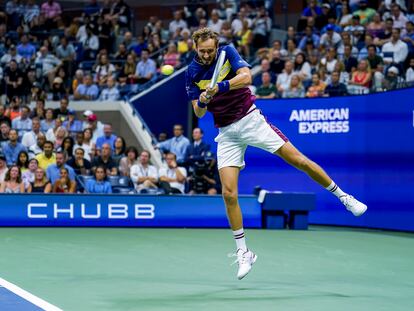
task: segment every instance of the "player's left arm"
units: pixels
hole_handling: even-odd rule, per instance
[[[247,67],[241,67],[236,71],[236,75],[232,79],[228,80],[229,86],[229,90],[233,90],[242,88],[251,85],[252,81],[252,77],[250,69]],[[219,86],[217,83],[213,89],[207,88],[206,90],[206,94],[211,97],[215,95],[219,92]]]

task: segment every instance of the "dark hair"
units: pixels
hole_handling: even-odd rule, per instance
[[[28,168],[29,161],[29,157],[27,152],[25,151],[20,151],[17,158],[16,165],[20,168]],[[20,157],[22,154],[26,155],[26,163],[22,163],[20,160]]]
[[[121,152],[118,154],[125,154],[126,147],[126,143],[124,138],[122,136],[118,136],[114,141],[114,145],[111,147],[113,147],[114,155],[117,155],[115,154],[116,150],[115,148],[115,144],[118,138],[119,139],[122,141],[122,145]]]
[[[306,61],[306,57],[304,53],[302,52],[298,53],[295,57],[294,68],[294,70],[300,71],[301,70],[303,66]],[[300,55],[301,55],[303,59],[303,62],[300,64],[299,65],[296,61],[296,58]]]
[[[375,52],[376,50],[376,46],[373,44],[371,44],[367,46],[367,50],[371,48],[374,48]]]
[[[62,140],[61,147],[62,150],[67,152],[69,156],[73,154],[74,140],[71,136],[68,136],[66,137]],[[65,143],[66,141],[70,141],[70,146],[67,150],[65,149],[64,148]]]
[[[43,143],[43,148],[46,144],[50,144],[52,147],[53,148],[54,147],[54,143],[52,141],[46,140],[44,144]]]
[[[149,159],[151,159],[151,153],[147,150],[145,149],[141,151],[141,154],[145,152],[146,153],[148,154]]]
[[[135,161],[137,159],[139,154],[137,148],[133,146],[130,146],[126,148],[125,153],[126,156],[129,154],[127,153],[134,152],[135,156],[134,157]]]
[[[96,181],[96,173],[98,169],[102,169],[104,173],[104,177],[103,180],[106,180],[107,176],[105,167],[101,165],[100,165],[96,167],[94,174],[95,179]]]
[[[13,165],[7,170],[4,181],[10,181],[10,173],[13,168],[17,168],[19,173],[16,180],[19,183],[21,183],[22,179],[21,181],[21,172],[20,168],[16,165]]]

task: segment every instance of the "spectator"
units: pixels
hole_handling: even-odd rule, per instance
[[[206,143],[202,140],[203,138],[203,133],[202,129],[197,127],[198,128],[194,128],[192,133],[193,141],[188,147],[186,151],[186,157],[185,155],[186,163],[190,164],[194,162],[195,161],[203,160],[206,156],[207,154],[210,150],[210,145]]]
[[[25,132],[23,135],[22,140],[22,144],[27,148],[28,148],[33,145],[35,145],[37,141],[37,137],[40,132],[40,122],[39,118],[36,117],[31,120],[32,122],[32,127],[31,131]]]
[[[366,0],[360,0],[359,3],[359,10],[356,11],[352,14],[359,16],[361,24],[365,26],[366,25],[371,21],[376,13],[377,12],[373,9],[368,7],[368,1]]]
[[[91,159],[93,159],[95,155],[95,145],[91,140],[93,134],[91,129],[87,128],[88,129],[84,129],[82,133],[78,133],[77,136],[78,138],[78,135],[81,135],[81,140],[77,139],[77,144],[74,145],[75,150],[79,147],[80,147],[85,151],[85,155],[84,156],[87,160],[91,161]]]
[[[244,57],[248,59],[249,58],[251,53],[250,50],[251,45],[253,40],[253,33],[249,25],[249,21],[245,18],[242,22],[242,27],[239,31],[235,31],[237,39],[238,38],[240,39],[237,42],[239,50]]]
[[[311,78],[311,68],[309,64],[306,59],[305,54],[301,52],[296,55],[294,65],[294,73],[299,75],[301,81],[309,81]]]
[[[56,55],[62,62],[63,67],[67,73],[71,76],[74,74],[75,63],[76,57],[76,52],[74,47],[72,43],[69,42],[67,37],[63,36],[60,40],[60,44],[56,49]]]
[[[21,173],[23,173],[27,171],[28,169],[29,161],[29,157],[27,151],[20,151],[17,158],[16,164],[19,168]]]
[[[62,12],[60,5],[60,4],[53,0],[47,0],[47,2],[44,2],[41,7],[41,13],[46,19],[45,24],[48,29],[52,29],[57,28],[58,22],[61,20],[60,16]]]
[[[117,136],[115,140],[113,146],[113,148],[112,157],[118,167],[120,161],[122,157],[124,157],[126,149],[126,143],[124,138],[120,136]]]
[[[3,153],[6,158],[7,165],[10,166],[16,163],[18,158],[19,153],[22,151],[27,151],[26,147],[20,143],[18,141],[18,134],[17,130],[13,129],[12,128],[9,132],[9,139],[8,143],[7,141],[2,143],[2,149]]]
[[[400,7],[398,4],[394,3],[391,7],[391,16],[394,22],[393,25],[393,27],[405,31],[406,24],[408,21],[407,17],[401,12]]]
[[[4,75],[6,87],[6,93],[8,98],[10,99],[16,96],[20,96],[22,91],[23,78],[24,78],[23,74],[19,68],[18,70],[18,67],[17,62],[13,59],[9,62],[9,66],[5,68]]]
[[[128,55],[125,63],[121,69],[119,73],[118,78],[119,81],[121,86],[133,84],[137,83],[135,75],[136,69],[136,64],[135,55],[132,53],[128,54]]]
[[[281,54],[280,50],[273,50],[272,53],[272,60],[270,64],[270,69],[273,73],[278,74],[282,73],[285,67],[285,61],[281,58]]]
[[[48,138],[48,140],[50,140],[54,142],[54,146],[55,150],[58,150],[62,145],[64,139],[69,135],[67,129],[62,126],[58,126],[53,133],[53,137],[51,134]]]
[[[293,74],[293,63],[290,61],[286,61],[285,66],[284,72],[278,75],[276,84],[277,90],[280,92],[278,93],[283,93],[283,91],[289,87],[291,78]]]
[[[303,10],[302,14],[302,18],[310,17],[314,17],[315,18],[320,15],[322,14],[322,8],[317,5],[317,1],[315,0],[309,0],[308,2],[308,6]]]
[[[31,111],[30,116],[31,119],[36,118],[40,119],[39,120],[39,121],[44,119],[45,117],[45,100],[42,98],[37,98],[36,101],[35,108]]]
[[[127,49],[125,44],[122,43],[118,45],[118,49],[114,55],[113,54],[113,59],[117,61],[117,63],[115,64],[115,68],[116,67],[118,71],[121,67],[119,67],[120,62],[124,63],[127,59],[127,56],[130,54]]]
[[[358,62],[357,58],[352,55],[352,46],[348,44],[347,43],[344,47],[343,61],[345,66],[345,70],[349,73],[353,72],[357,67],[358,66]]]
[[[25,189],[24,184],[21,178],[21,173],[19,167],[15,165],[12,165],[6,173],[4,181],[1,183],[0,188],[0,193],[12,193],[10,194],[24,193]]]
[[[5,113],[6,117],[7,115],[11,120],[12,121],[16,118],[21,116],[21,107],[20,107],[22,100],[19,96],[16,96],[11,99],[10,106]]]
[[[103,101],[115,101],[120,99],[120,94],[118,89],[116,85],[116,81],[114,77],[110,76],[107,79],[107,87],[103,89],[100,96],[100,100]]]
[[[122,28],[126,28],[130,25],[130,21],[131,11],[129,7],[124,1],[125,0],[118,0],[112,3],[108,17],[112,22],[113,24],[117,24],[122,30]]]
[[[71,134],[82,132],[82,130],[83,126],[82,121],[76,119],[76,113],[74,110],[70,109],[68,111],[68,118],[67,120],[63,122],[62,126]]]
[[[295,74],[293,74],[291,78],[290,83],[288,88],[284,89],[282,96],[284,98],[301,98],[305,97],[305,90],[303,86],[299,75]]]
[[[369,67],[369,64],[367,60],[361,60],[358,65],[358,68],[352,74],[351,79],[349,83],[348,92],[352,94],[364,94],[368,93],[370,85],[371,85],[371,71]]]
[[[176,157],[178,163],[183,163],[185,160],[185,153],[190,143],[188,139],[183,135],[184,129],[183,131],[183,126],[179,124],[175,124],[174,127],[173,131],[174,133],[174,137],[163,142],[157,144],[157,146],[161,151],[165,153],[166,152],[174,153],[174,157]]]
[[[46,141],[43,145],[43,152],[36,155],[35,157],[38,161],[38,166],[44,170],[45,170],[49,167],[48,166],[56,163],[56,156],[53,152],[54,148],[53,143],[50,141]]]
[[[373,38],[371,35],[367,34],[365,36],[364,45],[359,51],[358,56],[358,60],[364,59],[367,58],[368,52],[368,46],[373,45]],[[378,47],[377,52],[380,52],[380,50]]]
[[[337,17],[339,19],[336,24],[337,24],[341,27],[344,28],[352,23],[352,14],[350,14],[350,11],[349,4],[344,2],[343,3],[341,7],[341,15]]]
[[[167,168],[161,168],[159,171],[160,188],[164,190],[166,194],[184,194],[185,186],[185,181],[187,176],[187,172],[185,168],[178,166],[175,153],[169,152],[165,157],[167,165]]]
[[[132,166],[138,164],[138,151],[135,147],[131,146],[127,148],[126,147],[125,155],[120,159],[119,166],[119,172],[121,176],[130,176],[130,170]]]
[[[109,62],[107,54],[101,54],[99,57],[99,61],[98,65],[94,68],[95,73],[95,77],[94,81],[100,86],[102,87],[102,86],[106,85],[108,77],[113,77],[116,70],[115,66]]]
[[[40,131],[37,135],[36,139],[36,143],[31,145],[28,149],[29,157],[31,158],[35,158],[37,155],[42,153],[44,144],[46,141],[46,135],[41,132]]]
[[[99,94],[99,90],[96,84],[93,83],[92,76],[90,75],[86,75],[83,80],[83,83],[79,85],[75,91],[74,96],[75,100],[95,100],[97,99]]]
[[[330,24],[326,27],[326,33],[323,34],[320,39],[320,46],[327,48],[331,47],[338,48],[342,40],[340,35],[336,32],[334,32],[334,26]]]
[[[331,83],[327,86],[325,90],[325,94],[329,97],[333,97],[344,96],[348,95],[348,92],[346,87],[345,84],[341,83],[340,80],[340,72],[336,71],[333,71],[331,77]]]
[[[390,41],[391,39],[393,27],[393,23],[394,23],[392,18],[387,18],[385,21],[384,31],[381,32],[376,35],[376,38],[375,43],[377,46],[381,46]]]
[[[115,162],[111,156],[111,147],[108,143],[104,143],[102,146],[101,152],[100,156],[95,157],[92,163],[92,169],[93,173],[95,171],[97,167],[102,166],[105,168],[107,175],[114,176],[118,175],[118,170],[117,166]]]
[[[23,106],[21,110],[21,116],[17,117],[12,120],[12,128],[17,130],[19,133],[19,138],[21,138],[25,133],[30,131],[32,128],[32,121],[29,117],[30,113],[30,108],[27,106]]]
[[[399,76],[399,70],[396,66],[391,66],[387,71],[386,75],[383,81],[383,89],[386,90],[393,90],[401,87],[403,83],[403,79]]]
[[[163,65],[170,65],[174,67],[174,68],[178,68],[180,65],[180,53],[177,52],[177,48],[175,43],[174,42],[170,42],[168,45],[168,49],[166,53],[163,57]]]
[[[145,192],[147,188],[157,189],[158,175],[157,168],[156,170],[155,166],[149,164],[151,156],[147,150],[143,150],[140,155],[140,161],[137,163],[131,166],[130,172],[130,176],[135,186],[135,189],[139,192]]]
[[[217,33],[220,33],[222,28],[223,22],[224,21],[219,18],[219,14],[217,10],[215,9],[214,9],[211,11],[210,18],[208,21],[208,27]]]
[[[312,83],[311,85],[306,93],[306,97],[318,97],[323,96],[326,85],[320,78],[320,74],[318,73],[314,73],[312,76]]]
[[[42,168],[37,168],[35,172],[35,175],[34,180],[31,184],[31,190],[27,192],[36,193],[50,193],[52,190],[52,186],[48,179],[47,178],[45,172]]]
[[[94,174],[95,178],[87,180],[86,185],[85,193],[98,194],[108,194],[112,193],[112,187],[110,182],[106,180],[106,171],[104,167],[97,167]]]
[[[6,110],[4,105],[0,104],[0,124],[5,123],[6,123],[10,126],[11,126],[11,122],[10,118],[6,115]]]
[[[55,126],[54,110],[52,108],[48,108],[45,113],[45,119],[43,120],[41,120],[41,131],[46,133],[49,129],[53,129]]]
[[[367,46],[367,59],[369,63],[369,65],[372,70],[376,70],[378,67],[378,66],[383,64],[383,60],[382,57],[377,54],[377,48],[374,46],[376,45],[371,45]]]
[[[7,26],[11,29],[16,29],[21,23],[21,19],[22,15],[24,12],[24,6],[18,1],[14,0],[10,0],[6,3],[5,10],[6,15],[7,19]]]
[[[77,70],[76,70],[74,79],[72,81],[72,86],[71,90],[74,95],[76,91],[76,90],[79,85],[83,83],[84,78],[84,74],[83,70],[79,69]]]
[[[177,29],[183,29],[188,28],[187,23],[182,19],[182,15],[181,11],[177,10],[174,13],[174,19],[170,22],[169,27],[170,36],[171,35],[175,33],[176,33]]]
[[[70,166],[66,164],[66,158],[67,156],[65,152],[59,151],[57,152],[56,153],[56,163],[52,164],[51,164],[47,167],[46,172],[48,178],[51,182],[53,185],[61,176],[61,169],[66,169],[67,171],[67,176],[69,176],[70,180],[75,180],[75,176],[76,176],[74,171]],[[39,164],[40,166],[40,162],[39,160]]]
[[[288,39],[287,42],[287,46],[285,59],[294,62],[295,58],[301,51],[300,49],[296,48],[296,44],[294,40],[292,39]]]
[[[68,161],[73,158],[74,144],[74,139],[70,136],[66,136],[63,140],[60,147],[59,146],[58,150],[64,152],[66,155],[66,160]]]
[[[89,175],[91,172],[92,166],[90,161],[85,157],[85,153],[84,149],[80,147],[76,147],[74,153],[74,157],[71,158],[67,163],[74,171],[76,175]]]
[[[313,31],[312,27],[308,26],[306,26],[305,29],[305,33],[303,37],[302,37],[298,46],[298,50],[299,49],[303,51],[305,50],[307,41],[309,41],[310,40],[313,44],[314,48],[318,48],[319,46],[320,37],[315,33]]]
[[[261,74],[262,84],[256,90],[255,94],[258,99],[271,99],[276,98],[277,94],[277,90],[275,86],[271,81],[271,77],[269,72],[264,72]]]
[[[76,189],[76,182],[75,180],[70,178],[70,172],[67,167],[62,167],[58,169],[59,174],[59,178],[57,179],[53,182],[53,193],[75,193]]]
[[[94,114],[87,116],[87,123],[86,127],[91,129],[92,131],[92,137],[91,139],[94,144],[95,144],[98,137],[103,136],[104,136],[104,130],[103,132],[104,126],[105,125],[101,122],[97,120],[97,116]]]
[[[366,30],[368,34],[369,34],[375,38],[378,37],[384,33],[385,29],[385,24],[381,19],[381,15],[378,13],[377,13],[373,16],[373,20],[366,26]]]
[[[156,73],[156,63],[150,58],[149,57],[149,53],[148,49],[144,49],[141,54],[141,59],[136,68],[135,77],[136,81],[138,84],[142,84],[148,82],[155,77]]]
[[[3,182],[5,178],[6,174],[8,170],[8,168],[6,162],[6,157],[2,154],[0,154],[0,182]]]
[[[260,48],[268,45],[268,36],[271,29],[272,22],[271,20],[268,16],[266,11],[264,7],[260,7],[258,13],[256,17],[253,21],[253,40],[252,44],[254,48]]]
[[[329,48],[325,57],[321,59],[321,64],[326,70],[328,74],[332,73],[334,69],[336,64],[338,61],[336,55],[336,51],[333,47]]]
[[[9,140],[10,125],[9,124],[7,121],[2,121],[0,124],[0,141],[1,143]]]
[[[411,87],[413,85],[414,77],[414,58],[411,58],[409,62],[409,67],[406,72],[405,79],[408,84],[409,82]]]
[[[102,148],[103,144],[109,144],[111,147],[114,146],[115,141],[117,137],[117,136],[113,134],[112,124],[108,123],[104,125],[104,130],[103,128],[104,135],[97,138],[96,143],[96,149],[99,150]]]
[[[33,182],[35,178],[35,171],[37,170],[38,166],[38,162],[36,159],[32,159],[28,161],[27,169],[23,171],[22,169],[22,165],[17,164],[20,168],[20,170],[22,174],[22,181],[24,182],[25,186],[26,190],[27,189],[29,184]]]
[[[0,59],[0,63],[3,68],[9,67],[10,66],[10,62],[13,60],[15,61],[17,65],[19,65],[23,63],[23,57],[18,54],[17,55],[17,50],[15,45],[13,44],[11,44],[8,50],[8,53],[5,53]]]
[[[27,35],[25,34],[24,33],[21,37],[21,42],[17,47],[17,53],[21,56],[22,56],[26,63],[30,63],[31,61],[34,57],[36,52],[36,48],[30,43]]]
[[[385,64],[395,63],[401,65],[406,60],[408,53],[408,48],[406,43],[400,40],[400,36],[401,30],[398,28],[394,28],[392,31],[391,41],[383,45],[382,50],[384,57],[383,59]]]
[[[337,29],[335,24],[333,24],[335,21],[334,17],[331,11],[331,5],[327,3],[323,3],[321,8],[322,12],[322,13],[314,18],[315,22],[315,26],[318,30],[322,30],[326,24],[332,25],[335,31]]]
[[[52,90],[51,88],[52,96],[52,100],[55,101],[61,100],[61,99],[66,97],[68,94],[64,85],[64,82],[62,78],[60,77],[55,77],[52,84]]]
[[[99,50],[99,39],[93,32],[93,24],[90,24],[86,26],[86,36],[82,37],[80,41],[82,45],[83,55],[83,59],[86,60],[94,60]]]
[[[265,58],[261,60],[261,68],[260,74],[256,75],[253,79],[253,85],[257,87],[259,87],[262,83],[262,76],[261,74],[265,72],[269,73],[269,74],[271,78],[271,83],[275,83],[276,82],[276,78],[275,74],[271,71],[270,67],[270,63],[268,59]]]
[[[40,49],[40,54],[36,57],[35,64],[41,68],[41,77],[37,77],[47,79],[48,82],[51,89],[55,77],[59,67],[62,63],[62,61],[52,54],[49,51],[47,46],[42,46]]]

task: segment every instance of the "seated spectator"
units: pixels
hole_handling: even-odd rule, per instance
[[[301,81],[310,81],[311,77],[311,68],[309,64],[306,59],[306,57],[304,53],[301,52],[296,55],[294,65],[294,73],[300,76]]]
[[[54,116],[55,118],[59,118],[63,120],[66,120],[69,114],[69,100],[65,97],[60,100],[59,107],[54,110]]]
[[[113,77],[116,70],[115,66],[109,62],[109,60],[107,54],[101,54],[99,57],[99,61],[98,65],[94,68],[95,75],[94,82],[101,87],[106,85],[107,84],[107,80],[109,77]]]
[[[98,98],[99,92],[99,88],[93,83],[92,76],[90,75],[86,75],[83,80],[83,83],[78,86],[74,94],[74,98],[77,100],[95,100]]]
[[[18,133],[15,129],[11,129],[9,133],[9,141],[4,142],[1,144],[2,150],[3,153],[6,158],[7,165],[10,166],[16,163],[17,163],[18,156],[21,151],[27,151],[26,147],[22,144],[18,142]]]
[[[17,117],[12,120],[12,128],[18,131],[19,133],[19,138],[23,137],[23,135],[27,132],[31,131],[32,127],[32,121],[29,116],[30,116],[30,108],[27,106],[23,106],[21,109],[21,116]]]
[[[299,75],[295,74],[293,74],[291,79],[289,87],[283,91],[282,96],[284,98],[304,98],[305,96],[305,90],[303,86]]]
[[[40,49],[40,54],[36,57],[35,64],[41,68],[41,77],[37,77],[40,78],[42,77],[48,81],[50,88],[51,88],[59,66],[62,64],[62,61],[55,56],[53,54],[49,53],[48,47],[44,46],[43,45]]]
[[[71,91],[74,95],[76,91],[76,90],[79,85],[83,83],[84,79],[84,74],[83,70],[79,69],[75,71],[75,76],[72,81],[71,87]]]
[[[106,180],[106,171],[104,167],[97,167],[94,174],[95,178],[87,180],[85,189],[85,193],[96,194],[108,194],[112,193],[112,187],[110,182]]]
[[[288,39],[287,42],[286,54],[285,59],[290,61],[293,62],[298,54],[302,51],[296,47],[296,44],[294,40],[292,39]]]
[[[57,149],[60,151],[65,153],[66,155],[66,161],[68,161],[73,158],[74,145],[74,141],[72,137],[70,136],[66,136],[63,140],[61,146]]]
[[[326,85],[320,78],[320,74],[318,73],[316,73],[312,75],[312,83],[310,87],[308,89],[306,93],[306,97],[318,97],[323,96]]]
[[[73,157],[66,163],[71,167],[72,167],[76,175],[89,175],[91,172],[92,167],[91,163],[85,156],[85,152],[83,148],[79,147],[76,147],[74,153],[74,157]]]
[[[113,146],[113,148],[112,157],[115,162],[118,167],[120,162],[121,158],[125,156],[126,144],[125,140],[123,137],[119,136],[115,139]]]
[[[76,119],[76,113],[74,110],[70,109],[68,112],[68,119],[62,123],[62,126],[71,134],[78,133],[82,132],[83,125],[82,121]]]
[[[268,39],[272,24],[272,21],[269,17],[264,7],[264,6],[260,7],[259,6],[258,12],[252,24],[253,36],[252,46],[255,48],[260,48],[264,46],[267,46],[268,43]]]
[[[164,190],[166,194],[184,194],[186,177],[187,177],[187,170],[183,167],[178,166],[176,159],[176,155],[170,151],[165,158],[167,164],[167,168],[161,168],[159,171],[159,182],[160,180],[159,186]]]
[[[249,24],[249,22],[246,18],[241,21],[242,23],[242,28],[238,31],[235,32],[238,39],[238,48],[241,55],[248,59],[250,56],[251,45],[253,41],[253,33]]]
[[[277,90],[274,84],[271,83],[271,77],[269,73],[270,72],[264,72],[261,74],[262,84],[256,89],[255,94],[258,99],[272,99],[277,97]]]
[[[269,73],[269,74],[271,78],[271,83],[275,83],[276,82],[276,78],[275,74],[271,71],[270,64],[269,60],[265,58],[261,60],[261,67],[260,74],[256,75],[253,79],[253,85],[257,87],[259,87],[262,83],[262,76],[261,74],[265,72]]]
[[[54,181],[53,184],[53,193],[75,193],[76,191],[76,182],[75,180],[70,178],[70,174],[69,170],[65,167],[62,167],[58,169],[59,174],[59,178]]]
[[[352,94],[363,94],[368,93],[370,85],[371,85],[371,71],[369,67],[369,64],[367,60],[361,60],[358,65],[358,68],[352,74],[351,79],[349,82],[348,92]]]
[[[46,141],[43,146],[43,152],[36,155],[35,157],[38,161],[38,166],[44,170],[46,170],[47,169],[49,165],[57,163],[56,162],[56,156],[53,152],[54,149],[53,142],[49,141]]]
[[[46,139],[53,141],[55,150],[59,150],[61,147],[65,138],[69,135],[68,131],[62,126],[58,126],[60,127],[57,127],[53,134],[53,137],[49,137]]]
[[[367,59],[369,63],[369,65],[372,70],[376,70],[378,66],[383,64],[383,60],[381,56],[377,54],[377,48],[374,46],[376,45],[369,45],[367,48]]]
[[[168,44],[168,48],[166,53],[164,54],[162,62],[162,65],[170,65],[176,68],[180,66],[180,53],[178,53],[176,45],[173,41]]]
[[[203,132],[202,129],[197,127],[198,128],[194,128],[192,133],[193,141],[188,147],[186,151],[186,157],[185,155],[186,163],[190,165],[195,161],[203,160],[207,155],[207,154],[210,150],[210,145],[206,143],[202,140],[203,136]]]
[[[119,166],[119,172],[121,176],[130,176],[130,170],[132,166],[139,163],[138,160],[138,151],[135,147],[131,146],[127,148],[126,147],[125,155],[120,159]]]
[[[15,96],[11,99],[10,106],[7,110],[6,109],[5,116],[9,117],[11,121],[21,116],[21,105],[22,101],[21,97],[17,96]]]
[[[117,166],[115,162],[111,156],[111,152],[112,148],[111,147],[108,143],[104,143],[102,146],[100,156],[95,157],[92,163],[92,171],[94,172],[97,167],[101,166],[105,168],[106,172],[107,175],[114,176],[118,175],[118,170]]]
[[[21,178],[21,173],[19,167],[15,165],[11,165],[5,176],[5,180],[1,183],[0,188],[0,193],[10,193],[14,194],[19,193],[24,193],[25,189],[24,184]]]
[[[58,23],[61,19],[61,15],[62,11],[60,5],[60,4],[53,0],[48,0],[42,4],[41,7],[41,15],[45,17],[45,24],[47,28],[52,29],[57,28]]]
[[[174,155],[177,159],[177,163],[183,163],[185,160],[185,154],[188,147],[190,143],[188,139],[183,134],[184,130],[182,125],[176,124],[173,129],[174,137],[167,140],[156,145],[163,153],[169,152],[174,153]]]
[[[46,174],[48,178],[51,182],[53,185],[58,180],[61,175],[61,170],[62,168],[66,169],[68,175],[70,179],[71,180],[75,180],[75,176],[76,176],[74,171],[70,166],[66,164],[66,154],[63,152],[59,151],[57,152],[56,153],[56,162],[55,164],[51,164],[47,167],[46,172]],[[39,164],[40,166],[40,161]]]
[[[105,143],[110,145],[112,150],[112,146],[114,146],[115,141],[117,137],[117,136],[113,134],[112,124],[108,123],[106,124],[105,124],[103,129],[104,135],[101,136],[97,138],[96,143],[96,149],[99,150],[100,150]]]
[[[327,48],[331,47],[338,48],[341,42],[341,37],[338,33],[334,31],[334,25],[330,24],[326,26],[326,33],[323,34],[320,39],[320,46]]]
[[[31,159],[36,157],[39,154],[43,152],[43,148],[44,144],[46,141],[46,136],[41,132],[39,132],[36,138],[36,143],[30,146],[28,149],[29,156]]]
[[[349,4],[347,3],[343,3],[341,7],[341,15],[338,16],[337,24],[341,27],[344,28],[352,23],[352,14],[350,14],[351,10],[350,12]]]
[[[6,109],[4,105],[0,104],[0,124],[5,123],[10,127],[11,125],[11,121],[10,117],[6,115]]]
[[[125,44],[122,43],[118,45],[118,49],[114,55],[113,54],[113,59],[117,61],[117,62],[115,65],[116,69],[118,70],[122,68],[120,65],[121,61],[123,63],[127,61],[127,57],[129,54],[129,53],[125,45]]]
[[[37,168],[35,172],[34,180],[31,183],[31,188],[30,192],[33,193],[50,193],[52,190],[52,186],[48,179],[47,178],[45,172],[42,168]]]
[[[25,185],[25,189],[27,189],[29,184],[33,182],[35,179],[35,173],[38,168],[38,162],[36,159],[32,159],[28,161],[28,168],[24,171],[22,171],[21,166],[22,165],[17,164],[20,168],[20,170],[22,174],[22,181],[23,181]]]
[[[46,110],[45,109],[45,100],[42,98],[37,98],[36,101],[35,108],[31,111],[30,116],[31,119],[35,118],[39,118],[39,121],[44,119]],[[0,121],[1,123],[1,119]]]
[[[285,66],[284,72],[278,75],[276,85],[277,89],[279,93],[283,93],[283,91],[289,87],[291,78],[293,74],[293,63],[290,61],[286,61]]]
[[[391,16],[394,22],[394,27],[399,29],[401,30],[405,30],[405,27],[406,23],[408,20],[404,13],[402,13],[399,4],[395,3],[394,3],[391,6]]]
[[[383,89],[386,90],[393,90],[399,88],[403,86],[403,80],[399,75],[399,70],[396,66],[391,66],[387,71],[387,72],[383,81]]]
[[[367,33],[368,33],[375,38],[379,37],[379,35],[383,34],[385,30],[385,23],[381,20],[381,16],[380,13],[376,13],[373,17],[372,21],[366,26],[366,29]]]
[[[120,93],[116,85],[116,81],[114,77],[110,76],[107,79],[107,85],[102,91],[100,96],[100,100],[103,101],[107,101],[107,100],[111,101],[115,101],[120,99]]]
[[[359,10],[355,11],[353,14],[358,16],[360,17],[360,21],[362,25],[367,25],[373,18],[376,13],[376,11],[368,6],[368,1],[366,0],[360,0],[359,3]]]
[[[324,56],[321,60],[321,65],[325,67],[327,72],[327,73],[331,74],[334,70],[336,63],[338,62],[336,54],[336,49],[331,47],[330,46],[327,53],[325,58]]]
[[[127,57],[126,61],[120,71],[118,75],[118,79],[121,86],[133,84],[137,83],[135,74],[136,70],[136,58],[134,54],[130,52]]]
[[[74,147],[75,150],[80,147],[84,150],[85,154],[84,155],[85,158],[89,161],[94,158],[96,149],[95,148],[95,144],[91,141],[92,135],[92,130],[88,128],[84,129],[82,133],[78,133],[76,137],[77,137],[75,146]]]
[[[55,127],[55,123],[54,110],[51,108],[47,108],[45,114],[45,119],[41,120],[41,131],[45,133],[50,129],[52,129]]]
[[[0,143],[10,140],[9,139],[10,125],[8,124],[11,124],[6,121],[4,121],[0,123]]]
[[[18,68],[18,66],[17,62],[13,59],[8,63],[9,65],[5,68],[4,72],[4,76],[6,88],[6,93],[8,98],[10,99],[14,97],[15,96],[20,96],[23,90],[23,83],[24,75],[22,71]]]
[[[27,151],[20,151],[17,158],[16,164],[19,168],[21,173],[23,174],[24,173],[28,170],[29,162],[29,157]]]
[[[411,87],[413,85],[414,77],[414,58],[411,58],[409,62],[409,67],[406,72],[405,79],[408,84],[409,82]]]
[[[150,58],[149,57],[149,53],[148,49],[144,49],[141,54],[141,59],[137,65],[135,75],[136,83],[141,84],[151,81],[156,75],[156,65],[155,61]]]
[[[158,179],[158,174],[157,170],[155,166],[149,164],[151,157],[150,153],[146,150],[143,150],[140,155],[139,162],[131,166],[130,173],[130,177],[134,185],[137,192],[145,192],[145,189],[151,188],[156,190]]]
[[[314,48],[318,48],[319,46],[320,37],[315,33],[313,31],[312,27],[308,26],[306,26],[304,35],[301,39],[298,45],[298,49],[305,51],[306,45],[309,40],[313,43]]]
[[[60,100],[68,95],[65,87],[63,79],[60,77],[55,77],[53,81],[51,90],[52,94],[52,99],[53,101],[57,101]]]
[[[101,122],[97,120],[97,116],[94,114],[92,114],[87,117],[86,125],[84,122],[84,129],[88,128],[91,129],[92,133],[92,136],[91,141],[95,144],[98,137],[103,136],[104,136],[104,124]]]
[[[340,72],[336,71],[334,71],[331,76],[331,83],[326,87],[325,92],[326,96],[331,97],[344,96],[348,95],[348,91],[347,90],[346,85],[340,82]]]
[[[408,48],[407,44],[400,39],[401,31],[399,28],[393,28],[391,38],[391,40],[383,45],[382,50],[384,63],[387,64],[395,63],[396,64],[402,65],[406,59],[408,54]]]
[[[31,120],[32,122],[32,127],[31,131],[25,132],[23,135],[22,140],[22,144],[27,148],[28,148],[33,145],[36,145],[38,134],[41,133],[40,130],[40,122],[39,118],[36,117]]]
[[[24,58],[25,62],[30,63],[31,60],[34,59],[35,53],[36,53],[36,49],[29,41],[27,34],[23,34],[21,37],[21,42],[17,47],[17,53]]]
[[[2,154],[0,152],[0,182],[3,182],[5,178],[6,174],[8,170],[8,168],[6,162],[6,157]]]
[[[285,62],[281,57],[281,55],[280,50],[273,50],[272,53],[272,59],[270,63],[270,69],[273,73],[278,74],[282,73],[285,67]]]
[[[63,36],[60,40],[60,44],[56,49],[56,55],[62,62],[63,67],[67,73],[71,76],[74,74],[76,56],[76,52],[75,48],[72,43],[69,42],[67,37]]]
[[[94,25],[89,23],[86,27],[86,35],[84,36],[80,39],[80,43],[82,44],[83,58],[85,60],[95,60],[97,54],[99,50],[99,38],[94,33]]]

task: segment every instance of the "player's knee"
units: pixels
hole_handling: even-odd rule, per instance
[[[223,197],[226,204],[228,205],[232,205],[236,203],[237,203],[238,195],[237,191],[236,191],[229,189],[223,189],[222,194]]]

